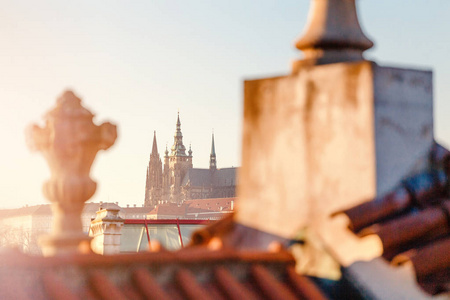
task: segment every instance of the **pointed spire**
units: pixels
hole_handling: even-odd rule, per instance
[[[189,147],[188,155],[192,157],[192,153],[193,153],[191,148],[191,144],[190,142]]]
[[[154,156],[159,156],[157,148],[156,132],[155,130],[154,133],[153,143],[151,155]]]
[[[212,134],[211,155],[210,153],[210,168],[211,170],[215,170],[217,168],[216,161],[215,145],[214,140],[214,131]]]
[[[179,115],[179,111],[178,113],[176,127],[176,131],[174,137],[174,143],[172,147],[171,148],[171,156],[186,156],[186,149],[184,145],[183,144],[182,138],[183,138],[181,131],[181,124]]]
[[[214,131],[212,134],[212,140],[211,151],[211,155],[215,155],[214,156],[216,155],[215,150],[214,135]]]
[[[176,126],[177,124],[177,129],[180,129],[181,124],[179,115],[179,111],[178,110],[177,118],[177,122]]]

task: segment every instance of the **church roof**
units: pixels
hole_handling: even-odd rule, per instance
[[[202,186],[207,187],[212,185],[216,187],[231,186],[236,185],[236,172],[237,168],[232,168],[214,169],[216,170],[207,169],[193,168],[188,170],[185,176],[182,181],[182,185],[186,185],[189,181],[191,186]]]
[[[213,181],[214,186],[232,186],[236,185],[236,174],[237,168],[223,168],[221,169],[214,170]]]
[[[212,184],[211,177],[211,170],[209,169],[205,169],[193,168],[188,170],[185,176],[182,181],[182,185],[186,185],[189,181],[191,186],[209,186]]]

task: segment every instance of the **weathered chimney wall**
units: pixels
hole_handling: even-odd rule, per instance
[[[407,175],[424,165],[433,141],[432,74],[428,71],[382,67],[368,61],[329,64],[299,68],[296,73],[288,76],[246,81],[244,86],[243,163],[240,172],[239,201],[235,219],[243,225],[286,238],[292,238],[301,228],[308,227],[319,233],[335,251],[352,252],[354,248],[344,243],[344,237],[334,231],[329,216],[332,212],[349,207],[386,192]]]

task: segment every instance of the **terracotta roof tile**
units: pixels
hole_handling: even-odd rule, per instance
[[[231,202],[236,200],[235,196],[234,198],[220,198],[200,199],[188,200],[184,202],[187,206],[187,212],[190,213],[196,212],[201,210],[202,209],[206,211],[217,211],[226,210],[231,211]]]
[[[297,275],[293,270],[295,263],[294,258],[289,253],[282,251],[274,253],[264,252],[248,252],[231,249],[209,250],[205,247],[188,247],[180,251],[174,252],[164,251],[123,255],[103,256],[92,254],[47,258],[30,256],[18,253],[0,255],[0,298],[29,299],[212,299],[216,300],[225,299],[323,299],[321,293],[307,278]]]
[[[53,272],[47,270],[42,277],[43,287],[49,299],[60,299],[75,300],[80,299],[71,292]]]
[[[181,216],[185,214],[186,212],[186,205],[184,204],[180,205],[180,206],[174,203],[169,203],[165,204],[160,204],[158,205],[152,210],[148,213],[150,215],[155,214],[160,215]]]
[[[318,287],[313,284],[310,280],[303,276],[298,276],[293,267],[288,267],[287,270],[288,279],[291,285],[297,296],[302,297],[306,299],[325,300],[326,299]]]
[[[223,267],[216,268],[214,273],[217,284],[223,293],[230,299],[249,299],[247,300],[257,299],[257,297],[254,293],[249,290],[238,281],[229,270]]]
[[[132,276],[132,280],[138,291],[142,294],[145,299],[154,300],[168,300],[171,298],[167,294],[161,287],[156,280],[150,273],[147,269],[143,268],[138,268],[133,272]]]
[[[251,273],[254,280],[258,288],[262,290],[263,294],[269,299],[274,299],[272,300],[281,299],[285,299],[287,300],[292,299],[297,299],[294,295],[289,289],[289,288],[282,284],[265,268],[259,265],[254,265],[251,269]]]
[[[450,153],[437,144],[431,153],[430,169],[406,179],[393,191],[384,196],[343,211],[350,219],[349,229],[361,236],[375,234],[379,236],[383,245],[383,257],[395,264],[410,260],[413,264],[418,282],[426,291],[432,294],[450,291],[450,183],[449,179],[450,171]]]
[[[209,294],[201,285],[197,280],[195,276],[188,270],[182,268],[177,271],[175,277],[176,283],[178,287],[182,293],[185,299],[197,300],[212,300]]]

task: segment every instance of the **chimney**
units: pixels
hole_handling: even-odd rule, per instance
[[[362,52],[373,44],[362,33],[357,19],[355,0],[312,0],[308,26],[302,38],[297,43],[297,47],[305,53],[304,63],[295,64],[292,74],[282,77],[248,80],[244,82],[244,114],[242,148],[242,166],[239,173],[238,206],[234,219],[253,233],[249,235],[247,246],[265,248],[275,237],[285,243],[302,232],[312,232],[328,247],[332,247],[343,264],[348,264],[357,258],[370,258],[379,254],[380,248],[376,242],[367,240],[367,244],[359,244],[358,239],[345,231],[345,222],[340,226],[331,225],[329,215],[335,211],[353,206],[375,196],[384,194],[426,161],[433,141],[432,71],[384,67],[363,59]]]
[[[90,231],[89,230],[90,236],[94,238],[91,243],[92,250],[96,253],[105,255],[118,254],[120,253],[121,237],[121,231],[125,221],[119,217],[120,208],[117,204],[107,203],[104,207],[96,212],[96,218],[91,222]]]

